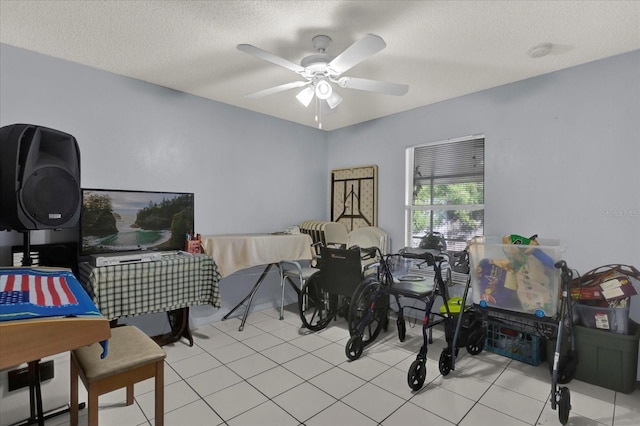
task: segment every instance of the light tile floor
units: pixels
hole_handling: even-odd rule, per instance
[[[407,383],[407,372],[422,343],[420,326],[408,327],[406,341],[399,342],[393,320],[388,331],[380,335],[358,360],[349,363],[345,355],[345,344],[349,337],[345,321],[341,318],[320,332],[312,333],[300,328],[300,320],[292,305],[281,322],[276,310],[251,313],[243,332],[238,331],[240,320],[235,318],[194,329],[194,347],[181,343],[165,346],[168,355],[165,366],[165,425],[180,426],[203,425],[258,426],[343,426],[404,425],[423,424],[432,426],[535,425],[559,425],[558,410],[552,410],[550,401],[551,381],[548,365],[544,363],[536,367],[487,352],[472,356],[462,348],[454,370],[444,378],[439,372],[438,360],[445,343],[442,331],[434,328],[434,344],[429,346],[426,383],[420,391],[412,392]],[[572,407],[568,425],[598,425],[619,426],[640,424],[640,389],[627,395],[573,379],[569,384]],[[100,397],[99,425],[154,425],[153,382],[149,380],[135,386],[135,404],[124,406],[125,392],[121,390]],[[68,414],[47,420],[46,426],[68,425]],[[86,409],[81,412],[80,425],[87,425]]]

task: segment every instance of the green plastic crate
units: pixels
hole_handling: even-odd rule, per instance
[[[575,325],[573,329],[575,338],[575,345],[579,361],[577,365],[575,378],[579,380],[625,393],[634,392],[637,374],[638,346],[640,339],[640,326],[631,320],[629,323],[632,334],[626,335]]]

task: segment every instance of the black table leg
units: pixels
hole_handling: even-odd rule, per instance
[[[269,264],[262,273],[249,294],[228,313],[224,316],[222,320],[228,319],[230,315],[246,302],[248,299],[248,303],[245,309],[239,330],[242,331],[249,313],[252,301],[260,286],[273,264]]]
[[[40,426],[44,426],[44,421],[62,414],[69,412],[69,406],[63,406],[45,413],[44,414],[43,407],[40,374],[40,360],[28,362],[29,376],[30,418],[14,424],[13,426],[26,426],[38,424]],[[84,409],[86,405],[84,402],[79,404],[79,409]]]

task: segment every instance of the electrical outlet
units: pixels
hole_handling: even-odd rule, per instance
[[[8,371],[8,391],[11,392],[29,386],[30,382],[29,367],[25,367],[19,369]],[[40,364],[40,382],[52,379],[54,376],[54,360],[50,360]]]

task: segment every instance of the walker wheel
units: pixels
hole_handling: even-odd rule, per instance
[[[425,381],[426,377],[426,361],[423,359],[416,359],[411,365],[408,374],[408,384],[410,388],[414,391],[418,391],[423,385]]]
[[[558,408],[559,420],[562,425],[566,425],[568,421],[570,409],[571,409],[570,396],[570,390],[566,387],[561,387],[560,392],[558,404]]]
[[[358,359],[361,355],[363,351],[364,346],[363,341],[361,336],[356,335],[351,337],[348,341],[346,346],[345,351],[347,358],[351,361]]]
[[[399,341],[403,343],[406,337],[406,324],[404,320],[402,319],[398,319],[397,322],[398,333]]]
[[[472,331],[468,338],[468,343],[466,347],[467,351],[470,355],[476,355],[482,352],[484,348],[485,342],[485,335],[482,329],[479,329]]]
[[[452,365],[452,359],[451,352],[449,348],[445,348],[442,352],[439,361],[439,370],[442,375],[446,376],[450,373]]]

